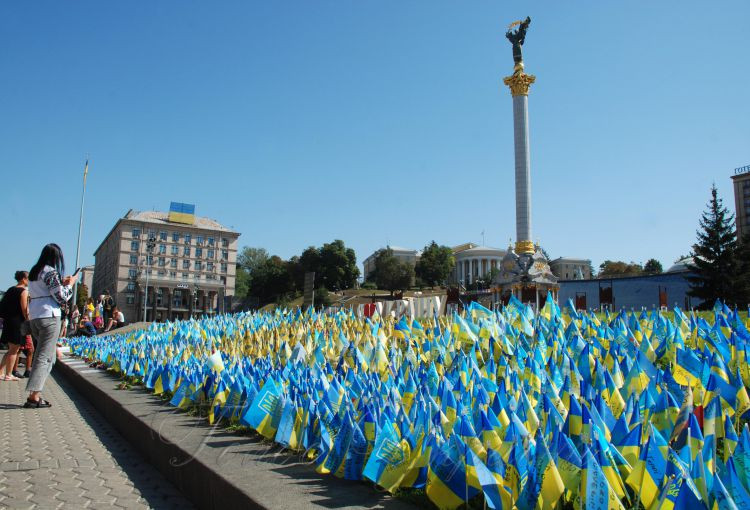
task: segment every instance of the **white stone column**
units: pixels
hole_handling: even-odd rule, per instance
[[[516,241],[532,241],[531,222],[531,190],[529,144],[528,123],[528,95],[520,95],[513,96],[514,140],[515,166],[516,216]]]

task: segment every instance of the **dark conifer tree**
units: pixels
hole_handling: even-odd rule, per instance
[[[700,229],[697,233],[697,242],[693,246],[693,264],[691,268],[694,274],[688,278],[691,288],[688,294],[701,300],[700,308],[710,308],[717,298],[729,304],[734,304],[737,300],[735,279],[737,274],[737,265],[735,256],[736,246],[736,236],[732,214],[726,209],[718,195],[714,184],[711,190],[711,199],[700,220]]]

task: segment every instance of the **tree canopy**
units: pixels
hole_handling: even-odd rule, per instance
[[[600,266],[600,270],[597,277],[603,278],[610,277],[633,276],[639,275],[643,273],[643,268],[641,265],[634,262],[627,263],[622,261],[617,261],[605,260]]]
[[[335,240],[319,248],[311,246],[304,250],[296,262],[300,265],[295,275],[297,283],[301,289],[305,272],[315,272],[316,288],[324,287],[330,290],[337,291],[354,287],[359,276],[359,270],[356,263],[356,255],[353,249],[346,247],[342,240]]]
[[[374,281],[380,289],[390,290],[392,296],[394,291],[407,289],[411,286],[415,275],[413,266],[409,263],[400,261],[393,253],[393,250],[389,248],[378,250],[375,261],[375,270],[367,277]]]
[[[651,257],[645,264],[643,268],[644,273],[649,274],[662,274],[663,270],[662,264],[657,260]]]
[[[434,240],[429,245],[425,246],[421,256],[415,267],[415,274],[427,285],[432,286],[444,284],[454,267],[455,261],[451,248],[447,246],[439,246]]]

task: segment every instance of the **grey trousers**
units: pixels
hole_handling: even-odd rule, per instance
[[[61,321],[60,317],[53,317],[51,318],[44,318],[34,319],[30,321],[31,327],[31,334],[37,341],[32,371],[26,386],[26,390],[30,392],[38,391],[42,391],[45,382],[53,367],[56,357],[56,344],[59,336],[61,325]]]

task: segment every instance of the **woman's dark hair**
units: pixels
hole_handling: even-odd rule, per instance
[[[61,248],[56,243],[50,243],[43,248],[38,261],[32,268],[29,275],[29,279],[33,281],[38,279],[40,273],[45,266],[49,266],[55,269],[62,278],[65,269],[64,258]]]
[[[14,276],[15,280],[19,283],[25,278],[28,278],[29,273],[26,271],[16,271]]]

